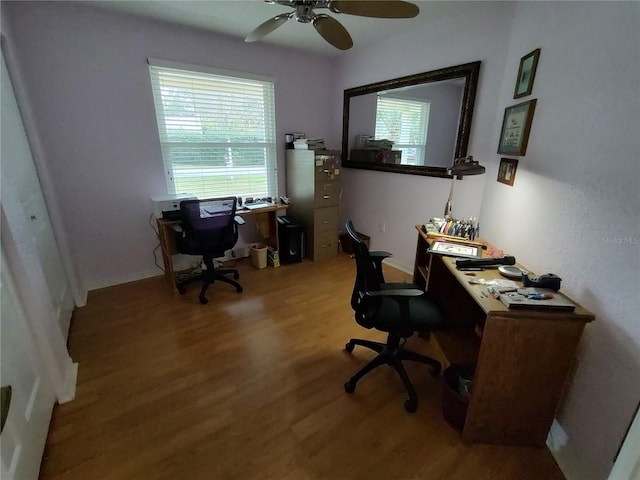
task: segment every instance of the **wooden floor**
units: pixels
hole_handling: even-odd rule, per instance
[[[55,408],[41,471],[41,480],[204,479],[281,480],[358,479],[412,480],[425,479],[563,479],[547,449],[463,444],[459,434],[444,421],[440,412],[442,390],[438,380],[429,376],[426,366],[407,366],[420,398],[417,414],[408,414],[404,409],[405,390],[391,367],[381,367],[364,378],[353,395],[344,393],[343,382],[374,354],[358,346],[351,356],[343,348],[350,336],[383,340],[381,333],[363,329],[355,323],[349,303],[354,274],[354,261],[342,253],[339,258],[316,264],[309,261],[275,269],[256,270],[245,260],[239,264],[244,292],[238,295],[229,285],[217,284],[209,290],[209,305],[199,305],[195,285],[184,296],[173,297],[162,277],[90,292],[87,306],[75,311],[69,342],[71,357],[80,364],[77,391],[74,401]],[[423,349],[424,340],[413,336],[406,344],[413,349]],[[407,277],[402,273],[386,268],[387,281]]]

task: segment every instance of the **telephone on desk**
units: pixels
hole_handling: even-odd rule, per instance
[[[547,273],[536,277],[530,277],[529,274],[524,274],[522,278],[524,287],[546,288],[551,289],[555,291],[559,291],[561,283],[561,278],[555,274],[551,273]]]

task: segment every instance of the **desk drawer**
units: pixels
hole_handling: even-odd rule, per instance
[[[335,206],[339,205],[340,186],[339,182],[323,182],[315,185],[314,202],[314,207],[317,208]]]
[[[326,231],[324,232],[319,232],[314,234],[314,249],[313,260],[316,261],[334,257],[337,255],[338,247],[337,248],[338,240],[338,236],[337,231]]]
[[[338,207],[326,207],[324,208],[319,208],[314,210],[314,232],[318,233],[328,231],[336,233],[339,229]]]

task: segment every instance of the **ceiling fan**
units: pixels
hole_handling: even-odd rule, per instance
[[[291,12],[277,15],[258,26],[245,38],[245,42],[257,42],[293,17],[300,23],[312,23],[316,30],[328,43],[341,50],[347,50],[353,46],[352,38],[344,26],[332,17],[324,14],[316,14],[314,9],[326,8],[335,13],[341,13],[360,16],[378,18],[412,18],[418,15],[419,7],[412,3],[400,0],[265,0],[266,3],[282,5],[294,8]]]

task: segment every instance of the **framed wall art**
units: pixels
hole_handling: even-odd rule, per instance
[[[498,173],[497,181],[505,184],[511,186],[513,186],[518,163],[518,159],[502,158],[500,162]]]
[[[540,49],[538,48],[521,58],[513,98],[515,99],[526,96],[531,94],[535,77],[537,67],[540,53]]]
[[[532,121],[537,101],[537,99],[533,99],[519,104],[508,107],[505,110],[500,136],[499,147],[497,153],[501,154],[523,156],[526,154],[527,147]]]

